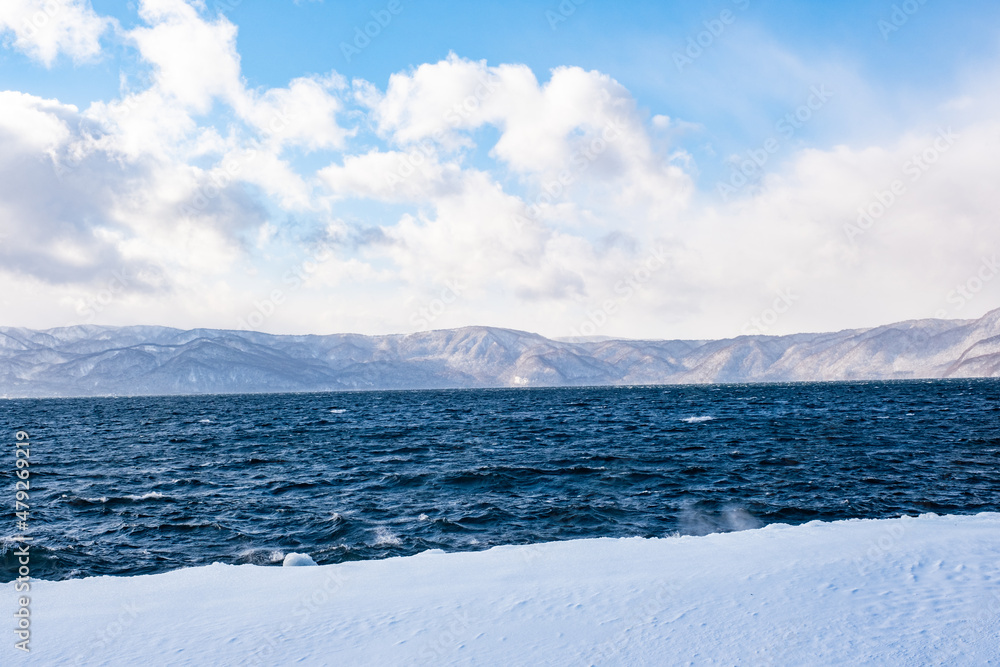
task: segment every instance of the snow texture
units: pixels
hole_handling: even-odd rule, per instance
[[[935,516],[769,526],[755,530],[698,537],[588,539],[460,553],[427,552],[410,557],[303,568],[214,565],[154,575],[33,582],[31,654],[15,651],[10,631],[0,651],[3,665],[255,665],[259,664],[348,665],[633,665],[724,664],[843,665],[998,664],[1000,650],[1000,513],[970,516]],[[12,583],[2,585],[2,615],[11,625],[15,596]]]
[[[1000,308],[976,320],[916,320],[862,330],[780,336],[753,335],[718,341],[646,340],[558,341],[530,333],[490,327],[475,327],[386,336],[344,334],[298,336],[204,329],[187,331],[152,326],[112,327],[88,325],[40,331],[0,327],[0,393],[5,397],[180,394],[438,388],[568,386],[993,377],[1000,377]]]

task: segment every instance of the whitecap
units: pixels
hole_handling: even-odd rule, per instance
[[[716,419],[712,416],[705,415],[707,416],[697,416],[687,417],[680,420],[686,423],[700,423],[710,421]]]
[[[329,412],[335,414],[342,414],[346,412],[346,409],[343,409],[338,408],[334,409],[330,409]]]
[[[374,546],[397,546],[401,544],[400,538],[394,534],[387,528],[383,526],[379,526],[376,530]]]
[[[157,492],[153,491],[142,495],[128,495],[124,497],[134,501],[154,499],[160,499],[165,498],[164,494]]]

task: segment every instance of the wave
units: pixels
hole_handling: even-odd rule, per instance
[[[269,565],[282,563],[286,555],[282,550],[276,549],[249,548],[237,553],[235,559],[237,564]]]
[[[380,526],[376,528],[374,546],[398,546],[402,544],[402,540],[385,526]]]
[[[68,504],[80,506],[95,505],[104,505],[134,503],[157,500],[161,500],[167,502],[176,502],[175,498],[156,491],[152,491],[140,495],[132,494],[121,496],[101,496],[89,497],[65,494],[61,494],[61,499],[65,499]]]
[[[164,499],[173,500],[165,495],[159,492],[153,491],[140,495],[128,495],[123,497],[131,500],[138,501],[156,499]]]

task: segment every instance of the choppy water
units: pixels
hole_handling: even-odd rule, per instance
[[[58,579],[105,574],[134,575],[214,562],[271,564],[290,551],[307,552],[321,563],[412,554],[431,548],[458,550],[596,536],[654,536],[739,529],[776,522],[891,517],[903,513],[1000,511],[1000,380],[953,380],[819,384],[371,392],[359,393],[0,401],[0,431],[10,443],[0,461],[0,483],[13,507],[14,431],[24,428],[32,437],[32,576]],[[5,548],[4,582],[14,577],[13,555]],[[16,535],[12,516],[0,534]]]

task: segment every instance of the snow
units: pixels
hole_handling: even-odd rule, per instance
[[[285,555],[282,564],[285,567],[308,566],[316,566],[317,564],[310,555],[306,554],[292,552]]]
[[[314,567],[210,566],[145,576],[92,578],[31,584],[31,654],[15,651],[11,628],[3,632],[0,662],[5,665],[106,664],[248,665],[297,664],[403,665],[410,664],[559,665],[724,664],[999,664],[1000,648],[1000,513],[969,516],[937,516],[783,525],[709,536],[578,540],[459,553],[427,552],[415,556]],[[11,583],[1,585],[2,616],[12,628],[16,596]]]

